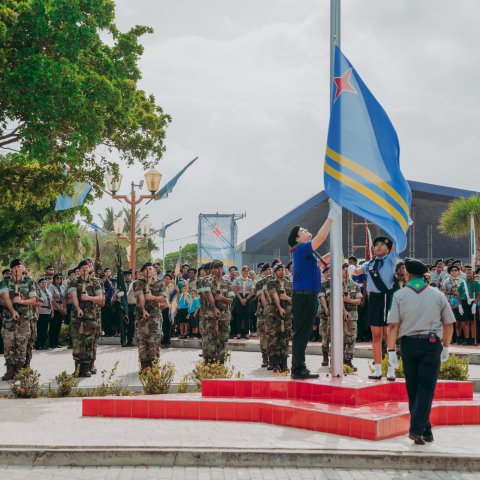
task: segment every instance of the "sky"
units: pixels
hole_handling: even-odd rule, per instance
[[[167,231],[165,254],[191,242],[196,242],[199,213],[246,213],[246,218],[238,221],[238,244],[323,189],[323,165],[329,118],[329,48],[330,0],[116,0],[116,23],[123,32],[135,25],[150,25],[155,33],[141,37],[145,50],[140,62],[143,77],[139,87],[154,95],[157,101],[173,118],[166,135],[166,153],[158,165],[163,185],[194,157],[200,157],[180,180],[169,198],[140,207],[143,214],[148,212],[153,228],[182,217],[180,222]],[[399,136],[401,167],[406,179],[479,191],[480,170],[477,154],[480,120],[480,55],[478,29],[480,1],[474,0],[342,0],[341,48],[369,88],[387,112]],[[143,178],[142,168],[121,166],[124,182],[120,193],[127,193],[131,181]],[[109,205],[119,210],[120,204],[105,197],[92,206],[96,221]],[[162,249],[154,256],[162,257]]]

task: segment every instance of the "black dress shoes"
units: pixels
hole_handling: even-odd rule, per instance
[[[415,444],[418,445],[425,445],[425,441],[423,437],[421,435],[409,434],[409,438],[414,441]]]
[[[292,371],[291,376],[292,379],[314,379],[319,377],[319,374],[311,374],[309,370],[305,369],[298,372],[296,372]]]
[[[434,438],[432,433],[430,432],[431,433],[426,433],[422,434],[422,437],[424,441],[430,443],[434,441]]]

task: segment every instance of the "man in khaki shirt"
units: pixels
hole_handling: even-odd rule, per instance
[[[452,336],[455,318],[445,295],[436,288],[428,286],[424,279],[424,275],[428,270],[427,266],[417,259],[406,259],[407,281],[406,287],[394,293],[388,317],[388,350],[390,366],[398,368],[398,357],[395,349],[397,337],[400,338],[400,345],[411,416],[409,438],[419,445],[434,441],[429,417],[441,363],[448,359],[448,351]]]

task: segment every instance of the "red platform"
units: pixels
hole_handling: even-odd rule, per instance
[[[256,422],[286,426],[373,440],[389,438],[408,433],[409,417],[405,381],[387,382],[370,381],[354,377],[346,377],[341,379],[325,379],[310,381],[297,381],[280,378],[261,380],[203,380],[201,394],[184,394],[129,397],[88,398],[83,400],[82,416],[147,418]],[[471,425],[480,424],[480,395],[473,395],[473,384],[469,382],[439,381],[431,414],[431,425]]]

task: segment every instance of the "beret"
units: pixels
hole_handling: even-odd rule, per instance
[[[222,261],[218,260],[216,260],[212,262],[210,268],[212,269],[219,268],[223,268],[224,265]]]
[[[4,275],[12,272],[11,271],[10,269],[5,269],[2,271],[2,275]]]
[[[291,248],[292,247],[297,243],[297,238],[300,227],[299,225],[295,225],[291,230],[288,236],[288,244]]]
[[[63,275],[60,273],[55,273],[53,277],[53,279],[59,278],[63,278]]]
[[[131,275],[132,273],[132,271],[130,270],[126,270],[122,273],[125,275]]]
[[[428,267],[421,261],[417,259],[411,258],[406,258],[405,261],[405,267],[408,273],[416,275],[422,275],[428,272]]]
[[[291,260],[286,266],[285,268],[289,269],[292,265],[292,264]]]
[[[279,263],[275,265],[273,269],[274,273],[275,272],[280,269],[283,269],[284,268],[283,264]]]
[[[271,263],[272,269],[275,265],[280,264],[281,264],[281,260],[277,258],[275,258]]]
[[[14,259],[10,264],[10,268],[14,268],[15,267],[23,264],[23,261],[20,259]]]
[[[262,267],[261,268],[261,272],[264,272],[270,268],[271,268],[271,265],[268,263],[264,263]]]
[[[374,247],[378,242],[380,242],[384,243],[387,247],[390,252],[393,246],[393,243],[391,239],[385,236],[379,236],[374,239],[373,243]]]
[[[82,262],[81,260],[77,267],[79,269],[83,267],[84,266],[88,266],[89,264],[90,263],[86,260],[82,260]]]
[[[152,266],[154,265],[150,262],[145,262],[147,263],[144,263],[140,269],[141,273],[142,272],[147,268],[151,266]]]
[[[264,263],[265,262],[260,262],[262,263],[257,264],[257,269],[261,269],[263,267]]]

